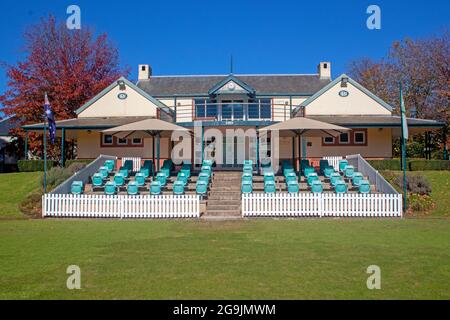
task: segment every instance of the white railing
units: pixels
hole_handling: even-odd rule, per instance
[[[340,194],[326,193],[318,194],[306,193],[290,194],[286,193],[274,194],[255,193],[253,194],[242,194],[242,215],[245,217],[402,217],[402,197],[398,194]]]
[[[325,160],[328,160],[329,165],[333,166],[335,170],[339,171],[339,161],[343,159],[343,157],[341,156],[327,156],[322,158]]]
[[[122,167],[126,160],[131,160],[133,163],[133,172],[139,172],[141,168],[141,158],[139,157],[124,157],[120,160],[122,160]]]
[[[42,200],[42,211],[43,217],[82,217],[87,218],[91,217],[100,218],[199,218],[200,214],[199,203],[199,196],[195,195],[162,195],[158,196],[142,195],[135,196],[121,195],[82,195],[60,194],[44,194]]]

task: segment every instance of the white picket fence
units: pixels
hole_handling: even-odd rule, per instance
[[[335,170],[339,171],[339,161],[343,159],[343,157],[341,156],[327,156],[322,158],[325,160],[328,160],[329,165],[333,166]]]
[[[402,196],[399,194],[342,194],[324,193],[320,194],[304,193],[293,194],[283,193],[276,194],[254,193],[252,194],[242,194],[242,215],[245,217],[402,217]]]
[[[139,172],[141,167],[141,158],[139,157],[124,157],[120,160],[122,160],[122,166],[126,160],[131,160],[133,163],[133,172]]]
[[[42,199],[42,212],[44,217],[57,217],[112,218],[199,218],[200,214],[199,204],[200,200],[199,196],[195,195],[162,195],[158,196],[142,195],[133,196],[123,195],[82,195],[60,194],[45,194]]]

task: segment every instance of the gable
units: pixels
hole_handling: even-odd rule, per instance
[[[76,111],[78,117],[138,117],[143,116],[152,117],[156,117],[158,113],[158,109],[161,109],[165,107],[162,103],[148,95],[129,81],[122,77],[113,83],[97,95]],[[119,81],[123,81],[123,87],[119,87]]]
[[[305,113],[308,115],[391,115],[392,108],[382,100],[349,77],[345,75],[342,75],[301,104],[305,109]],[[347,86],[342,88],[341,84],[342,78],[348,78]],[[344,91],[349,95],[346,96],[341,95]]]
[[[245,83],[234,76],[230,74],[230,76],[222,80],[209,90],[208,94],[212,95],[215,94],[227,94],[244,93],[253,94],[255,93],[255,89],[254,89]]]
[[[235,82],[231,80],[230,80],[217,90],[216,93],[220,94],[229,93],[246,93],[247,91],[241,86]]]

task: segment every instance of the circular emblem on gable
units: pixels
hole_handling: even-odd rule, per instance
[[[229,82],[227,86],[230,91],[234,90],[235,88],[235,84],[233,82]]]
[[[347,97],[349,94],[350,93],[346,90],[343,90],[339,91],[339,96],[343,97]]]
[[[123,100],[127,98],[127,94],[122,92],[123,93],[119,93],[118,96],[119,99]]]

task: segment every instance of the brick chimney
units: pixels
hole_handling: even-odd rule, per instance
[[[146,80],[150,78],[152,74],[152,70],[150,66],[151,65],[145,64],[139,64],[138,75],[138,80]]]
[[[331,79],[331,63],[329,62],[320,62],[320,63],[318,66],[318,72],[320,79]]]

